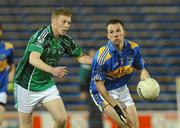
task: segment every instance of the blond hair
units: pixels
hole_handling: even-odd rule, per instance
[[[70,9],[63,7],[59,8],[56,8],[56,9],[52,11],[51,19],[52,18],[56,17],[60,15],[69,16],[71,17],[72,15],[72,13]]]

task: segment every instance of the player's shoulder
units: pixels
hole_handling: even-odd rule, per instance
[[[36,35],[42,38],[44,38],[50,34],[50,32],[47,26],[43,27],[41,27],[36,33],[38,34]]]
[[[107,45],[103,45],[105,46],[100,47],[97,53],[96,57],[98,64],[102,65],[106,62],[112,57],[108,46]]]
[[[3,43],[5,44],[5,49],[13,49],[14,48],[12,43],[8,42]]]
[[[42,27],[34,33],[31,39],[32,39],[32,43],[34,39],[35,40],[39,43],[41,44],[42,43],[47,39],[48,39],[49,35],[50,37],[50,31],[49,33],[48,27]]]
[[[135,49],[135,48],[139,47],[138,43],[133,41],[128,41],[129,44],[131,49]]]

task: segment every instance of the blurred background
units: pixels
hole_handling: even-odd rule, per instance
[[[180,124],[178,124],[178,116],[177,114],[180,102],[177,102],[180,95],[177,90],[178,77],[180,74],[180,0],[80,0],[76,1],[72,0],[0,0],[0,22],[3,26],[3,39],[11,42],[15,48],[15,64],[17,65],[23,54],[28,41],[30,37],[37,29],[50,23],[50,19],[51,11],[55,8],[64,6],[69,8],[73,11],[72,24],[68,33],[83,49],[85,53],[90,49],[95,47],[97,48],[104,44],[107,40],[106,35],[105,25],[108,20],[112,18],[118,18],[124,21],[127,31],[127,38],[138,43],[140,45],[142,53],[147,64],[147,68],[150,72],[152,77],[154,77],[159,83],[161,87],[161,91],[159,99],[154,102],[147,102],[140,99],[136,92],[136,86],[139,79],[135,73],[129,84],[130,91],[134,99],[139,112],[141,128],[180,128]],[[59,65],[67,65],[69,72],[68,76],[63,79],[57,79],[57,85],[66,107],[69,113],[69,121],[68,128],[87,128],[88,113],[87,104],[85,100],[80,99],[79,79],[78,75],[80,66],[76,61],[66,55],[64,58],[60,60]],[[7,127],[16,128],[18,124],[16,112],[14,108],[14,101],[13,94],[9,92],[6,119],[6,123]],[[39,108],[34,118],[35,123],[34,128],[45,128],[50,126],[44,125],[50,120],[42,108]],[[108,117],[104,116],[105,128],[116,128]]]

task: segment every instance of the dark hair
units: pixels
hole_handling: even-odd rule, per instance
[[[110,20],[106,23],[106,27],[110,24],[117,24],[118,23],[122,25],[124,29],[125,26],[123,22],[124,21],[122,21],[118,19],[112,19]]]
[[[72,13],[70,9],[63,7],[59,8],[57,8],[52,11],[52,13],[51,17],[55,17],[61,15],[68,16],[72,16]]]

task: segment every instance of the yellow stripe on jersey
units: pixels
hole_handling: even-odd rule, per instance
[[[120,67],[117,69],[113,71],[107,73],[108,76],[112,78],[119,78],[127,74],[131,74],[133,71],[133,67],[131,65],[127,65],[127,66]]]
[[[13,46],[10,42],[6,42],[5,45],[5,49],[9,49],[14,47]]]
[[[0,61],[0,72],[4,71],[6,69],[7,63],[7,59]]]
[[[110,59],[111,58],[111,54],[109,53],[108,52],[104,59],[104,62]]]
[[[102,47],[99,49],[98,58],[99,59],[101,55],[102,55],[104,50],[105,50],[105,47]]]
[[[99,50],[98,56],[97,60],[100,65],[104,64],[105,62],[111,58],[111,54],[109,53],[109,49],[106,47],[101,47]]]
[[[138,46],[138,44],[134,42],[129,41],[131,42],[130,43],[131,49],[133,49]]]

